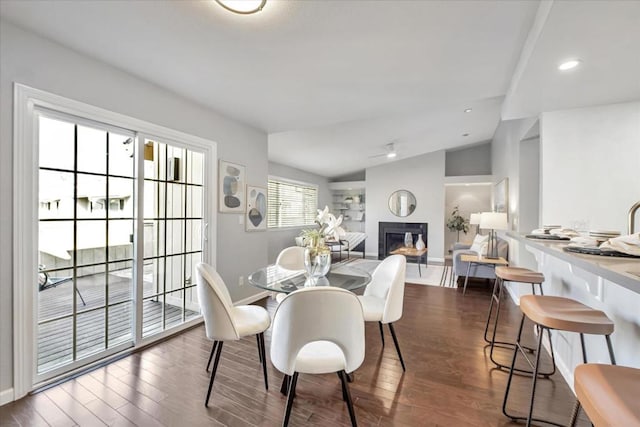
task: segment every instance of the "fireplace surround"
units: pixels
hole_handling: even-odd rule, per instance
[[[378,252],[378,259],[381,260],[387,257],[390,253],[392,251],[404,245],[405,232],[411,232],[414,244],[418,238],[418,234],[422,234],[423,240],[428,247],[428,223],[422,223],[390,222],[379,222],[379,234],[378,241],[379,245]],[[425,253],[424,258],[425,265],[427,261]]]

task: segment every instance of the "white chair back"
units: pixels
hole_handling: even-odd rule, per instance
[[[365,351],[364,320],[362,307],[355,294],[340,288],[328,287],[304,288],[287,295],[277,308],[272,322],[271,360],[276,369],[290,376],[295,372],[295,363],[298,353],[306,344],[318,341],[330,341],[341,349],[345,358],[345,372],[352,372],[363,363]]]
[[[371,282],[367,286],[363,295],[369,295],[386,300],[382,319],[382,323],[391,323],[396,321],[401,318],[403,309],[404,288],[406,272],[406,258],[402,255],[391,255],[383,260],[373,273]]]
[[[304,270],[305,268],[304,260],[305,252],[305,248],[298,246],[292,246],[284,249],[280,252],[276,260],[276,265],[291,270]]]
[[[204,263],[198,263],[196,266],[196,278],[198,297],[205,323],[206,334],[208,338],[215,341],[236,340],[240,338],[235,325],[232,312],[233,308],[233,304],[227,288],[223,280],[213,267]]]

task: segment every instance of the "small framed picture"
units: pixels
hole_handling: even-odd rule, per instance
[[[219,211],[223,213],[245,213],[245,166],[222,160],[219,161]]]
[[[246,194],[246,205],[247,207],[245,217],[245,221],[246,231],[266,231],[267,227],[267,192],[266,188],[247,185]]]

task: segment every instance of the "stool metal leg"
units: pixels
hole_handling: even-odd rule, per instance
[[[611,363],[612,365],[616,365],[616,361],[615,358],[611,341],[610,336],[611,335],[606,335],[605,337],[607,344],[608,349]]]
[[[504,281],[496,276],[496,281],[494,285],[494,292],[492,296],[492,300],[485,328],[484,340],[490,344],[490,359],[499,369],[511,369],[508,365],[498,362],[494,358],[493,353],[496,346],[500,347],[511,348],[517,345],[513,342],[497,341],[496,336],[499,318]],[[492,334],[490,341],[487,337],[487,334],[494,301],[496,305],[496,310]],[[539,375],[546,378],[554,374],[556,370],[555,360],[551,346],[551,354],[553,367],[551,372],[540,372]],[[532,372],[524,369],[515,368],[513,369],[519,373],[528,374],[532,374]],[[523,348],[533,353],[534,349],[523,345],[519,345]],[[533,294],[535,295],[535,284],[532,283]],[[548,329],[550,344],[551,345],[551,337],[550,332]],[[541,291],[542,285],[538,283]]]
[[[536,384],[539,375],[538,370],[544,330],[540,330],[537,343],[535,364],[527,357],[520,343],[522,337],[522,333],[525,317],[523,313],[518,333],[506,388],[502,409],[503,414],[515,421],[520,420],[526,420],[527,427],[530,427],[532,421],[542,422],[548,424],[564,427],[564,425],[550,421],[539,419],[533,417],[533,410],[535,395]],[[530,401],[530,405],[527,418],[510,414],[507,410],[507,406],[509,393],[514,373],[517,356],[520,351],[522,355],[533,370],[532,375],[532,383]]]

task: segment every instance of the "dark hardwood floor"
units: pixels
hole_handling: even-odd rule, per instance
[[[52,388],[0,407],[0,426],[138,425],[145,426],[276,426],[281,424],[286,399],[278,392],[282,375],[270,365],[269,372],[270,391],[265,390],[254,337],[225,343],[209,408],[203,405],[209,378],[205,368],[211,345],[200,326],[159,344]],[[432,286],[406,285],[404,316],[395,326],[408,371],[403,373],[387,328],[385,328],[386,346],[382,348],[377,324],[369,322],[366,327],[366,358],[350,386],[359,426],[516,426],[501,414],[501,404],[508,373],[494,368],[482,337],[490,293],[483,288],[469,288],[464,299],[460,290]],[[349,415],[343,400],[337,375],[300,375],[290,426],[350,426]],[[573,394],[560,375],[556,374],[552,379],[539,381],[536,408],[537,412],[560,423],[568,423],[574,399]],[[530,378],[516,377],[513,388],[513,404],[525,409],[530,388]],[[503,335],[511,341],[519,316],[519,309],[508,300],[505,305]],[[511,351],[499,350],[501,360],[510,361]],[[263,301],[271,313],[275,308],[275,300]],[[270,334],[268,330],[265,334],[268,357]],[[585,418],[581,418],[579,425],[589,425]],[[533,327],[527,327],[527,333],[533,336]]]

